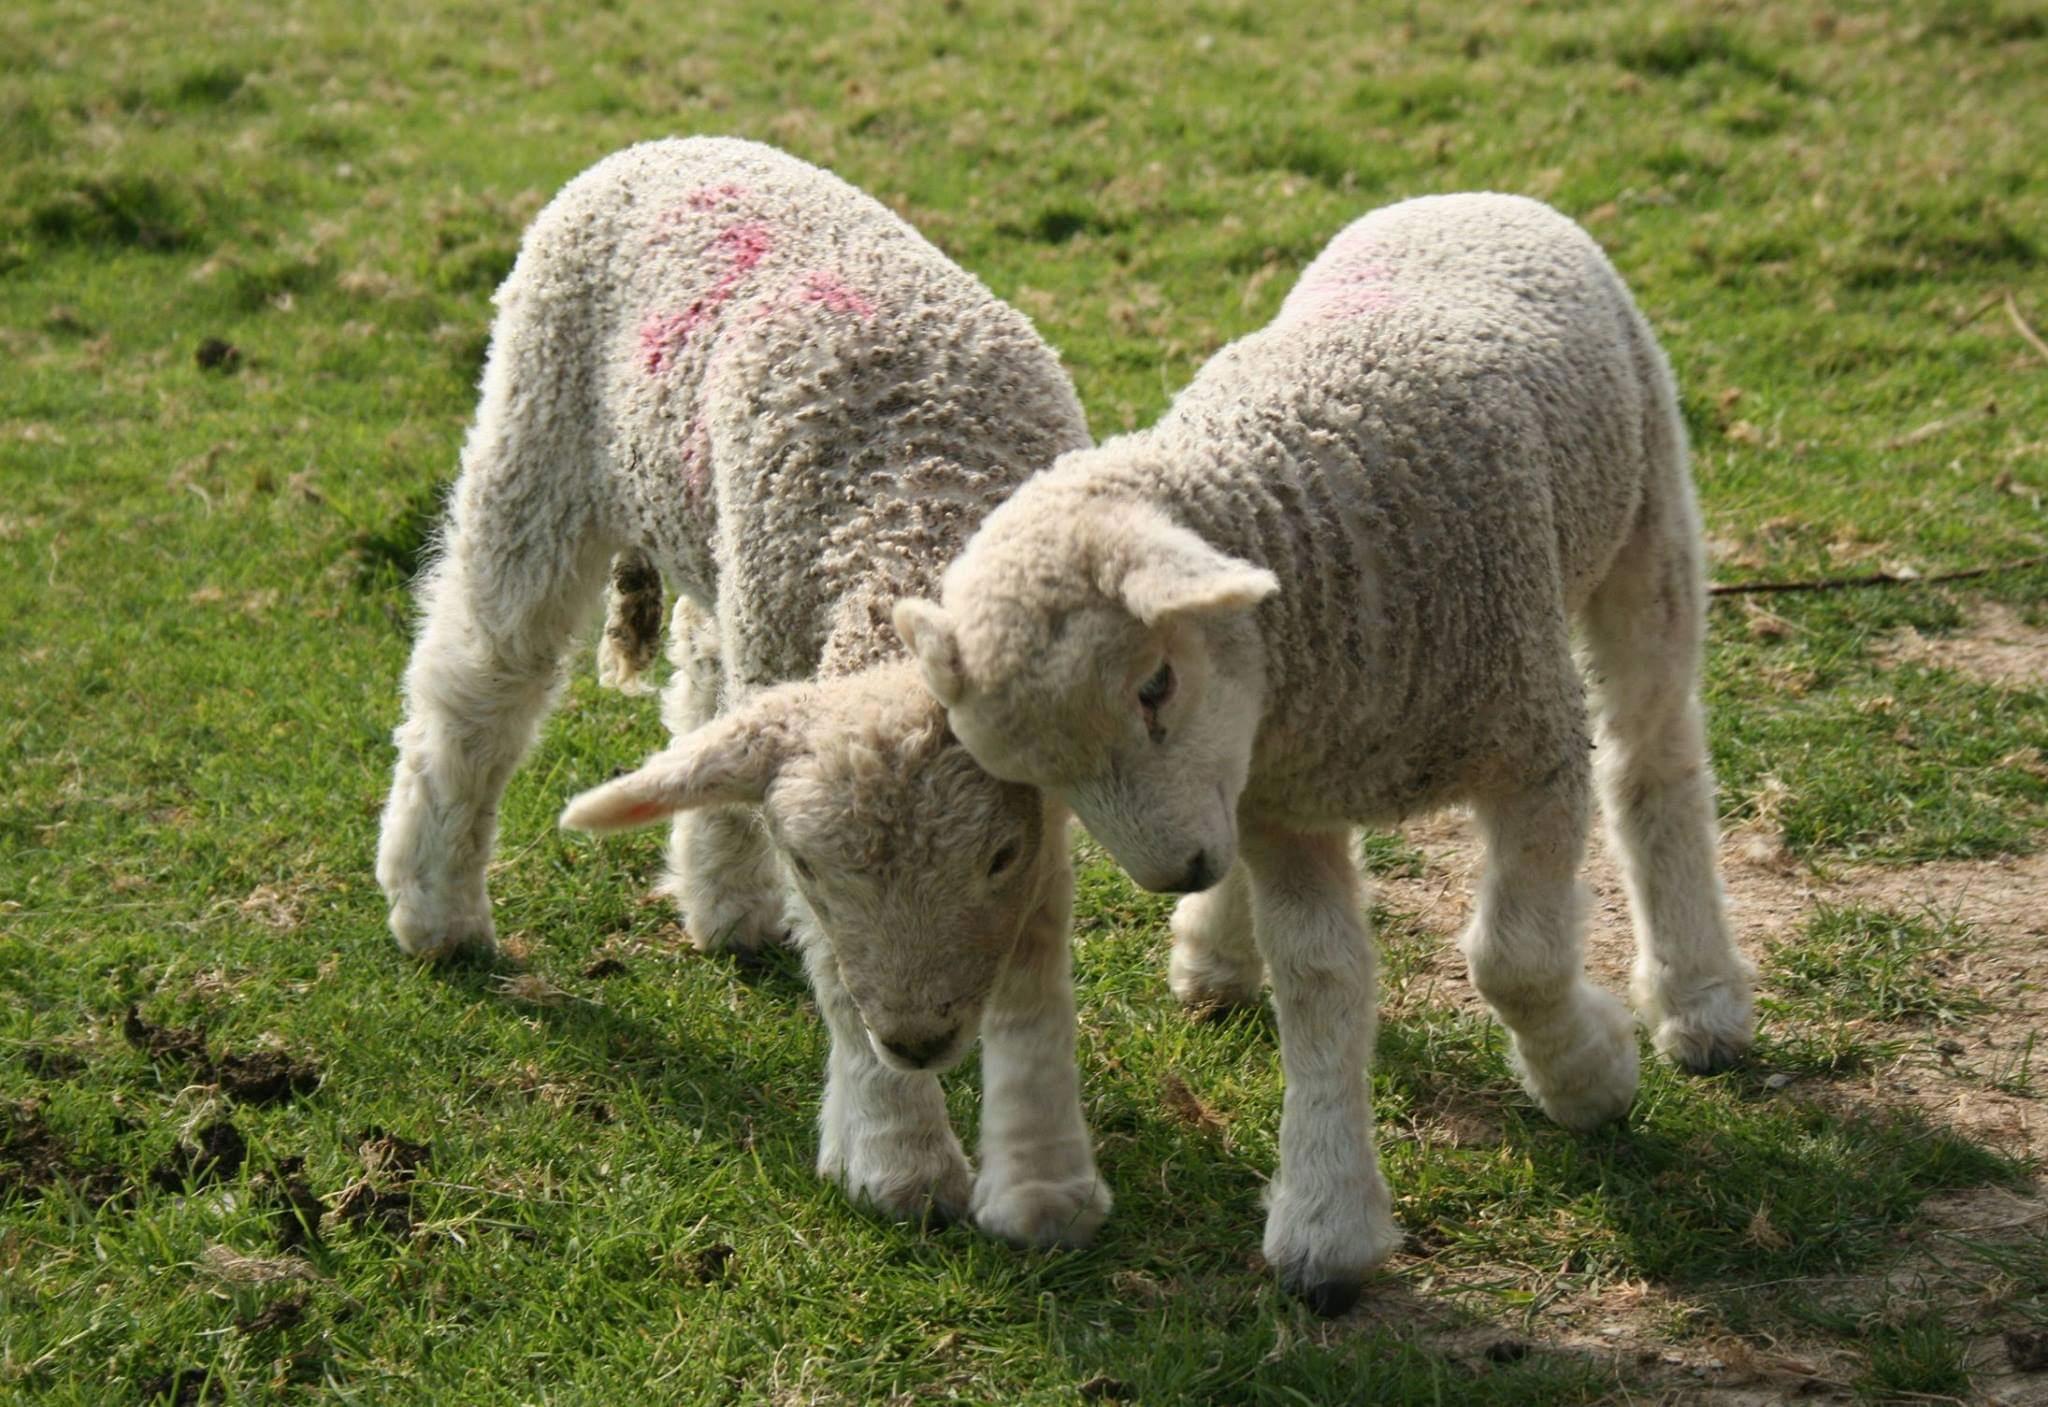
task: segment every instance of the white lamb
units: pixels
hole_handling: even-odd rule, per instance
[[[1733,1061],[1752,1040],[1751,970],[1728,939],[1715,865],[1714,804],[1697,689],[1704,616],[1700,532],[1670,372],[1647,326],[1597,245],[1562,215],[1524,198],[1463,194],[1401,203],[1355,222],[1310,266],[1271,326],[1220,351],[1153,428],[1068,454],[990,516],[943,579],[943,604],[905,600],[894,616],[965,746],[995,775],[1051,788],[1143,886],[1190,893],[1175,912],[1171,984],[1191,1005],[1251,1000],[1270,971],[1286,1087],[1264,1253],[1286,1284],[1323,1312],[1341,1312],[1399,1239],[1377,1163],[1365,1073],[1375,1034],[1374,959],[1349,842],[1353,822],[1383,823],[1457,798],[1472,805],[1486,844],[1486,867],[1465,946],[1473,982],[1508,1030],[1525,1087],[1554,1120],[1583,1129],[1624,1113],[1638,1081],[1635,1029],[1625,1006],[1584,979],[1579,880],[1594,752],[1569,625],[1581,622],[1597,686],[1604,807],[1626,872],[1640,943],[1633,990],[1660,1050],[1697,1072]]]
[[[779,938],[791,920],[832,1039],[818,1170],[898,1217],[970,1213],[985,1230],[1020,1242],[1085,1241],[1109,1209],[1079,1104],[1067,939],[1072,889],[1064,807],[1033,789],[988,777],[955,741],[888,623],[897,596],[929,588],[974,525],[1024,477],[1089,439],[1068,378],[1026,320],[876,202],[831,175],[772,149],[733,139],[646,143],[610,157],[569,184],[535,221],[502,290],[478,411],[437,558],[427,576],[377,869],[401,948],[423,958],[493,942],[485,879],[500,794],[556,691],[562,654],[617,558],[603,672],[629,683],[659,635],[660,570],[684,593],[671,643],[678,666],[663,710],[677,740],[635,773],[575,799],[563,824],[605,830],[675,816],[668,884],[699,947],[750,947]],[[985,1042],[982,1171],[977,1181],[951,1128],[935,1072],[954,1062],[978,1030]]]

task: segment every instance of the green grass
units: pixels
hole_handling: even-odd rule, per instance
[[[1936,1021],[1961,998],[1923,966],[1957,936],[1934,920],[1839,912],[1766,961],[1777,1002],[1753,1070],[1700,1081],[1652,1068],[1626,1127],[1576,1139],[1543,1122],[1513,1085],[1496,1031],[1442,1010],[1387,1021],[1375,1077],[1386,1165],[1413,1245],[1359,1319],[1325,1327],[1279,1295],[1255,1257],[1280,1095],[1270,1016],[1188,1024],[1163,989],[1164,914],[1087,850],[1078,928],[1084,1089],[1119,1209],[1088,1252],[1037,1254],[873,1223],[810,1175],[823,1035],[790,962],[753,972],[685,955],[662,911],[638,904],[657,843],[568,844],[551,827],[562,799],[658,744],[653,710],[595,691],[585,667],[508,797],[494,891],[500,930],[526,958],[424,974],[398,960],[368,871],[408,635],[405,588],[454,465],[499,279],[526,220],[564,179],[615,147],[668,132],[726,131],[772,140],[875,191],[1034,318],[1065,354],[1099,434],[1147,422],[1217,345],[1269,318],[1299,267],[1349,218],[1398,196],[1477,187],[1532,192],[1585,221],[1632,284],[1677,367],[1724,578],[1959,567],[2042,552],[2048,378],[1995,299],[2048,329],[2043,22],[2010,0],[1900,7],[1408,5],[1346,14],[1306,4],[823,6],[205,4],[167,7],[31,0],[0,12],[0,1222],[0,1401],[415,1401],[1573,1402],[1661,1390],[1655,1366],[1559,1348],[1545,1326],[1558,1297],[1644,1280],[1674,1299],[1668,1343],[1804,1335],[1862,1364],[1861,1391],[1969,1395],[1956,1305],[1870,1327],[1864,1311],[1808,1312],[1763,1285],[1823,1275],[1882,1276],[1934,1192],[2011,1181],[2025,1170],[1950,1129],[1857,1103],[1886,1022]],[[1731,821],[1768,811],[1794,855],[1820,865],[1987,856],[2036,844],[2048,782],[2006,759],[2048,747],[2043,695],[1885,660],[1893,632],[1962,630],[1972,596],[2039,613],[2040,570],[1950,588],[1771,599],[1772,628],[1717,605],[1708,683],[1714,757]],[[257,1105],[215,1091],[224,1064],[275,1042],[322,1073],[318,1087]],[[1999,1247],[2009,1321],[2039,1320],[2040,1248],[2025,1234]],[[205,1027],[205,1051],[152,1059],[121,1032],[131,1004],[150,1022]],[[312,1276],[263,1284],[211,1247],[274,1260],[286,1244]],[[379,1129],[426,1146],[418,1169],[371,1172]],[[1412,874],[1415,852],[1384,836],[1366,847],[1374,870]],[[338,1204],[347,1217],[302,1246],[311,1197]],[[1388,913],[1389,970],[1426,934]],[[974,1123],[973,1068],[948,1082],[962,1127]]]
[[[1772,963],[1774,982],[1789,1004],[1820,1020],[1862,1019],[1886,1023],[1932,1023],[1955,1019],[1961,1013],[1982,1010],[1986,1003],[1972,992],[1952,988],[1944,979],[1970,942],[1959,925],[1927,915],[1905,915],[1853,905],[1844,907],[1820,904],[1798,938],[1785,944]]]

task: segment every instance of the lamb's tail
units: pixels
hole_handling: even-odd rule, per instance
[[[631,695],[651,694],[654,688],[641,677],[658,649],[663,616],[663,588],[660,574],[644,551],[635,547],[617,554],[612,561],[607,589],[606,622],[598,653],[598,676],[601,684]]]

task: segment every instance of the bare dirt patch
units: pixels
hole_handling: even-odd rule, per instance
[[[1772,954],[1798,938],[1819,907],[1852,905],[1920,915],[1962,926],[1963,940],[1944,960],[1943,984],[1980,998],[1985,1009],[1939,1023],[1893,1024],[1882,1064],[1840,1077],[1790,1080],[1787,1095],[1849,1110],[1902,1110],[2024,1161],[2048,1151],[2048,1125],[2033,1066],[2048,1084],[2048,855],[1822,871],[1805,868],[1757,835],[1735,830],[1722,839],[1722,872],[1737,942],[1758,964],[1762,991],[1772,991]],[[1793,1328],[1773,1342],[1712,1332],[1718,1316],[1708,1303],[1645,1281],[1565,1288],[1513,1332],[1539,1352],[1585,1355],[1633,1381],[1658,1383],[1663,1400],[1730,1406],[1847,1397],[1864,1369],[1849,1347]],[[1797,1292],[1878,1323],[1937,1305],[1976,1325],[1965,1360],[1979,1401],[2048,1406],[2048,1371],[2033,1367],[2035,1339],[2000,1312],[2016,1291],[1972,1246],[2038,1241],[2048,1234],[2048,1193],[2038,1182],[2020,1189],[1988,1187],[1930,1198],[1901,1236],[1898,1256],[1865,1274],[1811,1278]],[[1480,850],[1467,815],[1451,810],[1410,824],[1403,838],[1423,854],[1419,873],[1374,878],[1374,900],[1423,937],[1389,967],[1382,1007],[1392,1013],[1432,1006],[1482,1010],[1454,941],[1469,918]],[[1396,1273],[1417,1277],[1422,1294],[1383,1297],[1365,1313],[1475,1363],[1504,1331],[1496,1313],[1473,1322],[1442,1305],[1461,1300],[1461,1281],[1486,1275],[1396,1259]],[[1613,859],[1597,834],[1589,848],[1588,968],[1598,984],[1625,993],[1635,945],[1627,902]],[[1417,1131],[1455,1146],[1498,1139],[1482,1118],[1454,1127],[1425,1115]]]
[[[1763,988],[1770,991],[1772,951],[1794,940],[1819,907],[1861,905],[1966,924],[1968,943],[1950,964],[1943,981],[1981,997],[1987,1010],[1964,1020],[1893,1028],[1905,1045],[1895,1062],[1834,1088],[1845,1096],[1913,1110],[2017,1157],[2035,1156],[2048,1127],[2031,1089],[2032,1041],[2040,1044],[2042,1073],[2048,1079],[2048,853],[1974,861],[1943,861],[1907,867],[1859,866],[1823,872],[1797,865],[1742,830],[1722,840],[1722,873],[1737,944],[1758,963]],[[1375,879],[1375,900],[1443,941],[1418,955],[1382,996],[1387,1011],[1446,1003],[1477,1011],[1481,1006],[1453,942],[1468,920],[1480,853],[1467,816],[1448,810],[1410,825],[1404,837],[1425,856],[1421,875]],[[1625,993],[1635,945],[1626,897],[1603,838],[1593,837],[1585,876],[1591,891],[1586,962],[1596,983]]]
[[[317,1063],[293,1057],[281,1050],[264,1046],[248,1052],[227,1051],[217,1058],[209,1056],[205,1028],[159,1025],[143,1017],[137,1007],[130,1007],[123,1021],[123,1033],[129,1043],[156,1063],[194,1065],[199,1082],[216,1085],[229,1097],[244,1104],[267,1105],[312,1092],[320,1083],[321,1071]]]
[[[1877,650],[1880,661],[1889,664],[1910,663],[1949,670],[2003,688],[2048,689],[2048,628],[2028,624],[2011,606],[1995,601],[1980,601],[1971,607],[1964,629],[1940,636],[1924,636],[1910,626],[1902,629]]]
[[[96,1207],[131,1194],[122,1169],[116,1164],[81,1160],[67,1139],[44,1124],[42,1106],[35,1099],[0,1108],[0,1206],[38,1194],[52,1185],[71,1184],[90,1205]]]
[[[151,1185],[166,1192],[178,1192],[234,1179],[246,1160],[249,1150],[246,1138],[230,1119],[218,1118],[206,1122],[194,1130],[151,1170],[148,1176]]]
[[[359,1136],[358,1155],[364,1174],[334,1196],[328,1218],[333,1222],[374,1230],[396,1237],[409,1236],[417,1227],[413,1191],[416,1174],[429,1163],[430,1147],[372,1125]]]

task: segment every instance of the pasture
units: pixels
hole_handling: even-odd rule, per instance
[[[2036,1182],[2048,1108],[2048,566],[2048,17],[2024,1],[1615,4],[1007,3],[381,4],[18,0],[0,20],[0,1400],[47,1403],[1187,1402],[2048,1401],[2048,1203]],[[792,955],[751,966],[695,955],[649,886],[660,838],[560,835],[560,804],[660,744],[652,702],[599,691],[584,647],[559,710],[507,795],[493,880],[500,957],[422,971],[397,954],[371,873],[417,565],[470,414],[496,286],[526,221],[568,176],[633,140],[695,131],[769,140],[874,192],[1034,320],[1067,360],[1098,436],[1147,423],[1216,347],[1268,320],[1302,265],[1356,214],[1415,193],[1489,188],[1541,196],[1586,225],[1628,280],[1678,373],[1718,583],[1918,577],[1917,583],[1724,596],[1714,607],[1707,696],[1737,936],[1762,969],[1761,1039],[1741,1069],[1697,1080],[1650,1061],[1628,1122],[1586,1137],[1552,1127],[1520,1092],[1455,956],[1473,848],[1455,815],[1366,839],[1385,989],[1375,1088],[1385,1166],[1408,1241],[1353,1315],[1326,1323],[1278,1293],[1256,1252],[1280,1106],[1271,1014],[1189,1021],[1165,988],[1167,900],[1136,892],[1085,838],[1076,938],[1083,1094],[1117,1210],[1091,1249],[1043,1254],[872,1220],[811,1174],[825,1040]],[[1630,939],[1611,871],[1595,860],[1594,968],[1618,988]],[[972,1058],[947,1083],[971,1147]]]

